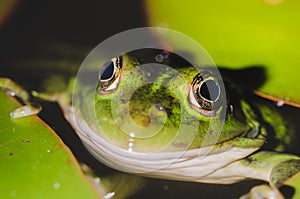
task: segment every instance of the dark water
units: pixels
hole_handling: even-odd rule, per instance
[[[17,60],[32,60],[41,59],[52,60],[71,59],[79,65],[88,51],[108,37],[125,30],[133,28],[146,26],[146,16],[143,6],[142,1],[138,0],[125,1],[109,0],[111,1],[88,0],[83,1],[59,0],[25,0],[18,8],[14,15],[0,31],[0,70],[1,76],[7,76],[17,81],[29,89],[33,89],[48,75],[39,65],[35,65],[34,69],[29,68],[30,64],[19,64]],[[148,179],[146,187],[131,198],[235,198],[249,191],[250,187],[261,182],[255,181],[250,181],[239,183],[232,185],[216,185]],[[90,155],[83,146],[80,140],[75,134],[69,124],[65,121],[59,108],[56,103],[51,103],[41,102],[44,108],[40,115],[57,133],[70,148],[78,160],[87,164],[101,175],[107,175],[115,171],[101,164]],[[68,48],[63,55],[59,54],[60,49],[51,49],[50,51],[43,43],[61,43],[74,46],[74,48]],[[59,69],[54,65],[50,67],[64,71],[67,65],[61,65]],[[78,49],[77,46],[83,46],[85,49]]]

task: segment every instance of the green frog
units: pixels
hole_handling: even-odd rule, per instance
[[[221,75],[211,67],[201,66],[197,67],[175,53],[159,49],[140,49],[116,56],[106,62],[94,75],[97,75],[97,82],[90,82],[83,78],[72,78],[66,92],[55,95],[49,95],[44,93],[32,92],[33,96],[58,102],[61,106],[67,119],[71,124],[87,148],[98,160],[115,169],[144,176],[165,179],[196,182],[224,184],[229,184],[248,179],[256,179],[268,182],[270,187],[252,193],[244,198],[248,198],[259,196],[268,197],[275,192],[276,198],[283,198],[277,190],[287,179],[300,171],[300,157],[291,154],[281,153],[293,144],[293,137],[297,137],[296,132],[290,127],[276,110],[277,106],[256,97],[250,91],[240,88],[226,76],[227,72],[221,70]],[[20,117],[36,113],[41,109],[30,104],[30,97],[24,90],[8,79],[1,79],[0,86],[9,89],[24,100],[27,105],[13,112],[12,117]],[[269,144],[271,136],[275,143]]]

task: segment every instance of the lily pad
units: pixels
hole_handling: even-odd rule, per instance
[[[250,0],[238,1],[232,0],[226,1],[210,0],[212,1],[198,0],[182,1],[178,0],[170,1],[148,0],[146,8],[148,13],[149,24],[153,26],[159,26],[166,27],[177,30],[188,35],[200,43],[208,52],[217,65],[232,68],[241,68],[253,65],[261,65],[267,69],[267,81],[259,90],[270,95],[300,103],[299,77],[300,73],[300,61],[299,57],[300,35],[300,1],[272,0],[264,0],[256,1]]]
[[[21,106],[13,98],[9,96],[2,90],[0,90],[0,180],[0,198],[82,198],[87,198],[94,199],[100,197],[81,171],[77,162],[69,150],[49,127],[36,116],[32,116],[16,119],[10,119],[10,112]]]
[[[300,182],[300,172],[299,172],[285,182],[285,184],[294,188],[295,189],[293,195],[294,193],[293,198],[300,198],[300,190],[299,186]]]

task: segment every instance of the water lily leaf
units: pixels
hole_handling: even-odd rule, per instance
[[[0,198],[81,198],[87,198],[94,199],[99,197],[95,190],[82,173],[77,162],[69,150],[48,126],[44,123],[36,116],[32,116],[16,119],[11,119],[9,115],[11,111],[15,110],[19,105],[13,98],[8,96],[3,90],[0,90],[0,180]]]
[[[299,172],[285,182],[285,184],[291,187],[294,187],[292,188],[296,190],[293,190],[293,198],[300,198],[300,190],[299,186],[300,182],[300,172]]]
[[[255,1],[251,0],[237,1],[232,0],[226,1],[210,0],[212,1],[198,0],[185,1],[177,0],[171,1],[149,0],[146,1],[149,20],[149,24],[153,26],[162,26],[177,30],[190,36],[200,43],[209,53],[217,65],[233,68],[247,67],[253,65],[263,65],[267,70],[267,81],[259,90],[265,93],[282,98],[286,98],[292,101],[300,103],[299,77],[300,73],[300,61],[299,56],[300,36],[300,1],[272,0],[267,0]]]

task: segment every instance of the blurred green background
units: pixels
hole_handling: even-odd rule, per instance
[[[241,68],[253,65],[263,65],[267,70],[267,82],[259,89],[268,94],[285,99],[289,99],[295,102],[300,102],[300,88],[299,84],[300,66],[300,52],[299,48],[300,44],[300,1],[294,0],[245,0],[241,1],[229,0],[225,1],[217,0],[191,0],[187,1],[177,0],[168,1],[154,0],[147,0],[147,14],[149,24],[153,26],[161,26],[177,30],[188,35],[200,43],[208,52],[218,66],[225,66],[231,68]],[[257,78],[253,75],[253,79]]]

